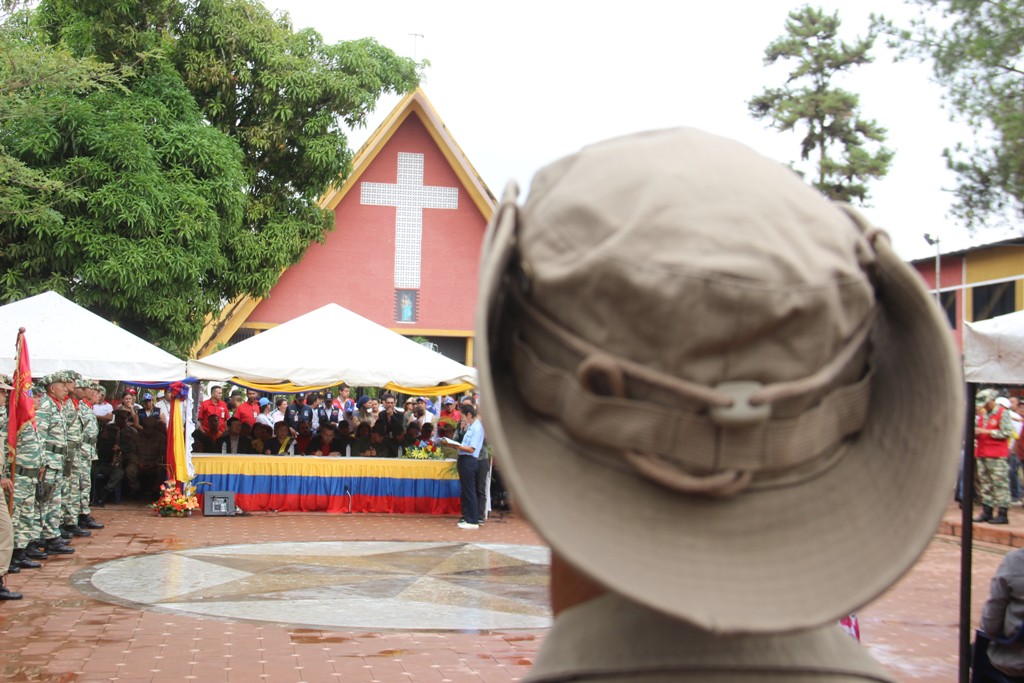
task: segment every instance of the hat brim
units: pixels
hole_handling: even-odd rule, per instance
[[[871,338],[874,375],[866,427],[839,452],[832,467],[795,486],[749,490],[733,497],[717,498],[681,495],[640,476],[609,469],[589,452],[600,447],[577,443],[554,423],[532,412],[520,397],[508,361],[495,355],[506,308],[500,284],[514,252],[516,211],[506,195],[486,239],[476,329],[480,388],[494,400],[485,423],[488,438],[503,457],[503,470],[523,512],[564,559],[621,595],[719,633],[751,633],[802,629],[827,623],[856,610],[880,595],[911,567],[932,538],[953,491],[962,432],[963,388],[949,331],[915,273],[897,258],[883,237],[878,242],[877,294],[880,310]]]

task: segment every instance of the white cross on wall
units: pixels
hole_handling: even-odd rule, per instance
[[[364,205],[396,206],[394,287],[398,289],[419,289],[420,285],[423,208],[458,209],[458,187],[423,186],[424,166],[424,154],[399,152],[398,157],[397,184],[366,182],[361,183],[360,202]]]

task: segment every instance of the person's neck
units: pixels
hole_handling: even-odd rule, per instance
[[[553,614],[556,616],[563,611],[601,596],[607,593],[607,589],[565,561],[557,552],[553,551],[551,557],[550,595]]]

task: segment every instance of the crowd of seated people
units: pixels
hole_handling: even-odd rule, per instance
[[[349,387],[343,385],[339,392],[296,394],[291,398],[261,396],[258,391],[234,392],[225,402],[222,387],[215,385],[209,398],[200,404],[196,429],[193,435],[193,453],[378,457],[387,458],[399,457],[405,449],[426,447],[438,443],[442,437],[454,438],[458,436],[461,417],[456,405],[475,403],[473,397],[443,397],[435,403],[425,397],[411,397],[401,402],[394,394],[386,393],[378,398],[364,395],[352,400]]]
[[[465,432],[460,407],[477,404],[474,396],[426,398],[416,397],[399,398],[388,392],[378,398],[365,395],[353,399],[346,385],[337,392],[266,396],[252,390],[232,392],[225,401],[223,387],[214,386],[209,398],[199,404],[192,453],[255,455],[400,458],[407,449],[437,446],[447,458],[457,458],[457,451],[443,442],[446,438],[460,443]],[[93,409],[99,422],[97,502],[101,505],[125,484],[127,496],[152,500],[165,477],[166,437],[170,406],[163,390],[128,389],[111,404],[101,397]],[[504,509],[508,503],[498,470],[494,470],[491,485],[493,509]]]

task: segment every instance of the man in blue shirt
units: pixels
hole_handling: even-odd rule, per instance
[[[466,431],[460,445],[454,446],[459,452],[457,466],[460,482],[462,519],[458,524],[459,529],[479,529],[479,518],[477,496],[477,484],[476,479],[480,456],[484,441],[484,431],[483,426],[478,420],[476,408],[472,406],[465,406],[462,412],[463,422],[466,426]]]

